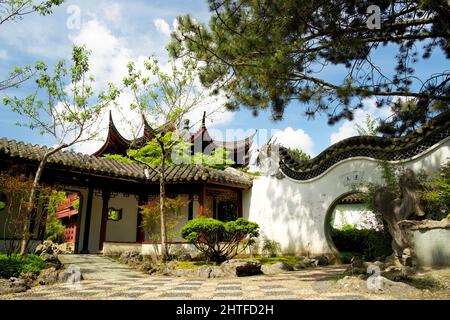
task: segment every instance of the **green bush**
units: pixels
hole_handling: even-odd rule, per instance
[[[425,190],[422,193],[422,201],[425,205],[425,210],[428,214],[428,218],[439,221],[449,216],[450,216],[450,161],[441,167],[439,174],[434,175],[428,178],[423,184]]]
[[[62,204],[66,201],[66,192],[61,192],[53,191],[49,198],[46,222],[45,233],[45,239],[57,243],[64,243],[64,234],[65,228],[61,220],[56,218],[57,207]]]
[[[347,225],[342,230],[332,229],[331,234],[332,239],[336,247],[341,253],[341,258],[344,262],[353,256],[358,256],[367,261],[381,260],[384,259],[392,253],[391,243],[392,239],[388,232],[382,231],[382,232],[370,229],[364,229],[360,230]]]
[[[254,242],[254,238],[258,237],[259,233],[259,227],[256,223],[240,218],[234,221],[230,221],[225,223],[211,218],[199,218],[187,222],[180,232],[182,237],[191,243],[211,261],[218,263],[225,261],[232,258],[244,250]]]
[[[45,262],[39,257],[35,255],[31,254],[24,256],[19,255],[15,254],[8,256],[4,254],[0,254],[0,278],[4,278],[17,277],[22,273],[32,273],[36,274],[40,272],[45,266]]]
[[[279,243],[273,240],[267,239],[268,238],[264,239],[262,249],[263,252],[270,257],[274,257],[281,251],[281,247]]]

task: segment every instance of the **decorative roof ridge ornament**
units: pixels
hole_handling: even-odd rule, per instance
[[[275,142],[277,141],[272,141],[272,137],[266,144],[262,146],[259,152],[257,159],[257,164],[261,171],[264,176],[270,177],[274,176],[281,179],[280,172],[280,145]]]

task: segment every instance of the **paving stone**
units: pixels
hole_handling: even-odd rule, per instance
[[[79,292],[74,292],[66,294],[64,294],[64,296],[71,297],[76,297],[74,298],[83,297],[90,297],[101,293],[103,292],[97,291],[77,291]]]
[[[176,298],[179,297],[188,297],[188,298],[192,296],[192,293],[182,292],[166,292],[159,296],[162,297]]]
[[[157,286],[139,286],[139,289],[152,290],[154,290],[158,288]]]
[[[217,290],[224,291],[237,291],[241,290],[241,287],[239,286],[219,286],[215,289]]]
[[[218,292],[214,293],[214,297],[242,297],[243,295],[243,293],[242,292],[238,292],[234,291],[235,292]]]
[[[262,289],[285,289],[285,287],[281,285],[268,285],[270,286],[264,285],[263,285],[258,286]]]
[[[142,296],[146,294],[146,292],[119,292],[111,295],[108,297],[121,297],[136,298]]]
[[[268,296],[289,296],[296,295],[293,292],[289,291],[265,291],[265,294]]]
[[[187,286],[183,286],[181,287],[177,287],[171,290],[180,291],[184,291],[182,290],[189,291],[195,291],[199,289],[199,287],[191,287]]]

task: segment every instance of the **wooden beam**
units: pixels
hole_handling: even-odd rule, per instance
[[[93,200],[93,196],[94,190],[92,186],[91,185],[88,189],[88,194],[86,210],[86,215],[84,227],[83,244],[81,253],[89,253],[89,241],[90,225],[92,209]]]
[[[103,249],[103,245],[106,239],[107,224],[108,220],[108,215],[110,194],[110,189],[106,187],[102,189],[102,216],[100,232],[99,250],[101,251]]]

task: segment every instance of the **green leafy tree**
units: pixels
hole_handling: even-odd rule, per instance
[[[161,215],[159,200],[154,201],[150,201],[146,204],[139,207],[142,211],[142,223],[141,225],[143,229],[149,237],[151,241],[157,242],[161,241],[160,222],[160,213]],[[166,228],[168,241],[171,241],[175,238],[176,234],[175,228],[179,225],[181,216],[182,218],[182,209],[187,207],[190,201],[182,196],[178,196],[174,198],[167,198],[165,202],[166,224]],[[156,245],[155,250],[158,254],[158,246]]]
[[[237,110],[241,105],[248,107],[257,115],[259,110],[271,109],[273,118],[277,120],[282,119],[285,108],[293,99],[305,105],[304,114],[312,118],[318,113],[327,113],[329,125],[344,118],[353,119],[353,112],[363,107],[363,98],[376,97],[378,106],[389,105],[401,97],[415,101],[427,117],[431,114],[448,110],[450,99],[450,72],[444,71],[425,77],[417,75],[414,68],[415,64],[429,58],[434,51],[442,51],[448,60],[450,53],[449,38],[450,32],[450,7],[447,0],[341,1],[277,0],[208,0],[211,16],[208,26],[198,22],[189,16],[178,17],[178,30],[172,33],[172,40],[168,48],[172,57],[190,57],[203,63],[200,69],[201,81],[207,87],[226,94],[229,99],[227,106],[230,110]],[[394,66],[384,67],[384,60],[378,60],[377,54],[385,45],[390,45],[397,50]],[[381,26],[373,28],[370,24],[374,17],[368,11],[372,5],[378,5]],[[323,76],[335,71],[338,66],[345,71],[340,79],[331,81]]]
[[[302,161],[309,161],[311,158],[311,156],[306,153],[302,150],[297,148],[292,148],[288,150],[290,151],[290,153],[298,159]]]
[[[357,124],[356,123],[355,128],[359,136],[376,136],[380,133],[379,127],[379,123],[377,119],[367,114],[366,117],[365,122],[363,125]]]
[[[65,228],[60,219],[56,218],[57,207],[62,204],[66,201],[66,193],[61,191],[53,191],[50,196],[48,200],[47,209],[44,238],[53,242],[59,243],[63,242],[64,238],[64,234]]]
[[[20,20],[25,16],[33,13],[37,13],[43,16],[51,14],[54,7],[60,6],[65,0],[54,0],[38,1],[38,2],[30,0],[2,0],[0,3],[0,29],[7,22],[12,22]],[[13,87],[15,87],[34,76],[35,74],[39,72],[39,68],[40,62],[38,62],[34,68],[29,66],[21,67],[15,67],[13,71],[7,76],[5,80],[0,80],[0,91]]]
[[[199,155],[191,156],[191,144],[185,141],[182,133],[179,129],[184,118],[187,114],[202,106],[207,99],[207,95],[197,86],[197,64],[190,60],[183,60],[179,66],[173,60],[169,63],[170,71],[166,72],[161,69],[156,58],[151,57],[144,62],[144,70],[137,69],[133,63],[128,64],[128,75],[123,81],[126,88],[130,90],[135,98],[130,107],[140,112],[147,118],[152,119],[155,126],[162,125],[163,130],[155,135],[145,146],[139,149],[130,149],[127,157],[111,156],[117,160],[134,161],[145,165],[149,170],[157,173],[159,177],[160,190],[159,201],[160,211],[161,253],[163,258],[169,258],[169,252],[167,243],[166,220],[166,173],[168,168],[176,163],[194,163],[221,166],[226,166],[232,164],[226,157],[226,152],[221,149],[214,152],[210,155]]]
[[[37,79],[37,92],[24,97],[7,97],[3,98],[4,105],[17,114],[24,121],[17,121],[17,125],[27,127],[32,130],[36,130],[42,135],[48,135],[56,141],[56,146],[48,149],[40,159],[39,164],[34,176],[33,187],[30,194],[26,220],[29,222],[24,224],[21,254],[25,253],[29,235],[28,231],[37,192],[43,171],[50,157],[60,151],[72,147],[77,144],[94,139],[99,135],[101,129],[97,127],[98,120],[103,111],[111,105],[117,97],[119,92],[111,83],[106,91],[95,94],[92,86],[94,79],[89,73],[89,51],[84,47],[74,46],[72,52],[72,63],[69,68],[64,60],[59,61],[53,71],[49,72],[48,67],[44,64],[40,64]],[[39,98],[45,96],[45,101]]]
[[[431,218],[435,220],[440,220],[446,217],[450,216],[450,161],[443,165],[438,173],[430,176],[423,182],[424,190],[422,194],[422,199],[425,204],[425,209]]]

